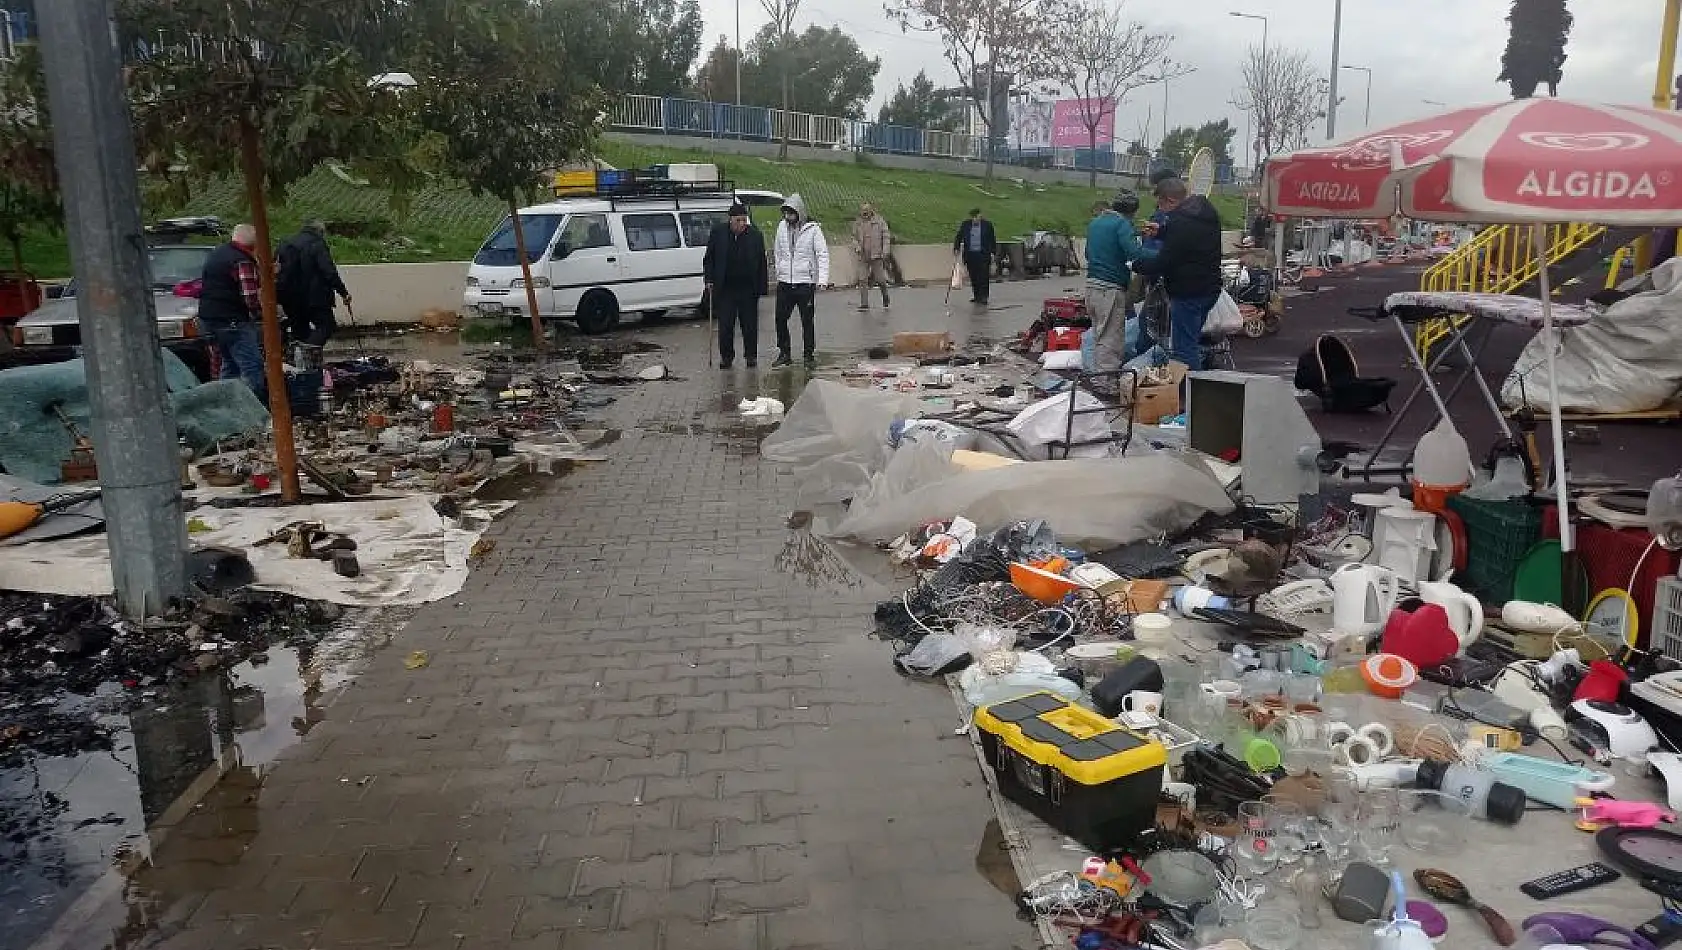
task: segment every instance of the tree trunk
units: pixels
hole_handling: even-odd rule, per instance
[[[508,200],[518,259],[520,264],[530,318],[533,337],[533,345],[540,350],[545,349],[547,342],[538,305],[522,224],[515,198],[510,196]]]
[[[292,418],[283,367],[283,340],[277,311],[274,263],[264,185],[264,165],[260,149],[259,129],[243,109],[239,119],[241,161],[246,193],[256,234],[255,254],[259,274],[262,321],[262,341],[269,408],[274,428],[276,462],[280,473],[282,501],[290,503],[299,500],[300,486]]]
[[[1097,140],[1096,136],[1097,126],[1089,126],[1089,157],[1090,161],[1089,180],[1089,187],[1096,189],[1097,185],[1096,148]]]
[[[790,76],[789,35],[785,32],[782,42],[782,75],[781,79],[782,89],[782,120],[783,128],[779,153],[779,161],[785,162],[789,159],[791,89]]]

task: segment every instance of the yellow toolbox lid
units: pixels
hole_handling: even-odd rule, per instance
[[[1096,713],[1049,692],[1039,692],[975,710],[976,727],[995,735],[1010,748],[1034,762],[1054,768],[1070,779],[1086,785],[1099,785],[1166,765],[1167,749],[1154,740],[1124,728]]]

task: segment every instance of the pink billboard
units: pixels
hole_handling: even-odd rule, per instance
[[[1109,147],[1114,140],[1115,106],[1111,100],[1091,99],[1070,99],[1055,101],[1053,115],[1052,146],[1059,148],[1089,148],[1092,144],[1091,125],[1096,118],[1096,141],[1099,148]]]

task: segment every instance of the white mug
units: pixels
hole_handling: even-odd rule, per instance
[[[1143,713],[1153,717],[1160,716],[1162,705],[1162,693],[1152,691],[1136,690],[1124,695],[1122,707],[1124,711],[1132,713]]]

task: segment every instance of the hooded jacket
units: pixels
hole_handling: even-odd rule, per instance
[[[775,277],[779,284],[827,286],[830,282],[830,262],[827,242],[819,225],[808,218],[805,204],[800,194],[796,193],[789,196],[782,206],[783,210],[794,210],[798,216],[792,228],[785,216],[779,223],[774,242]]]
[[[277,252],[279,275],[277,282],[279,302],[285,308],[332,309],[335,295],[347,297],[348,291],[336,266],[327,243],[320,232],[307,226],[296,235],[281,244]]]
[[[1133,270],[1149,276],[1160,276],[1170,297],[1179,298],[1215,297],[1223,287],[1221,268],[1222,233],[1218,211],[1205,197],[1191,194],[1168,216],[1159,233],[1160,248],[1154,257],[1144,257],[1134,262]]]

